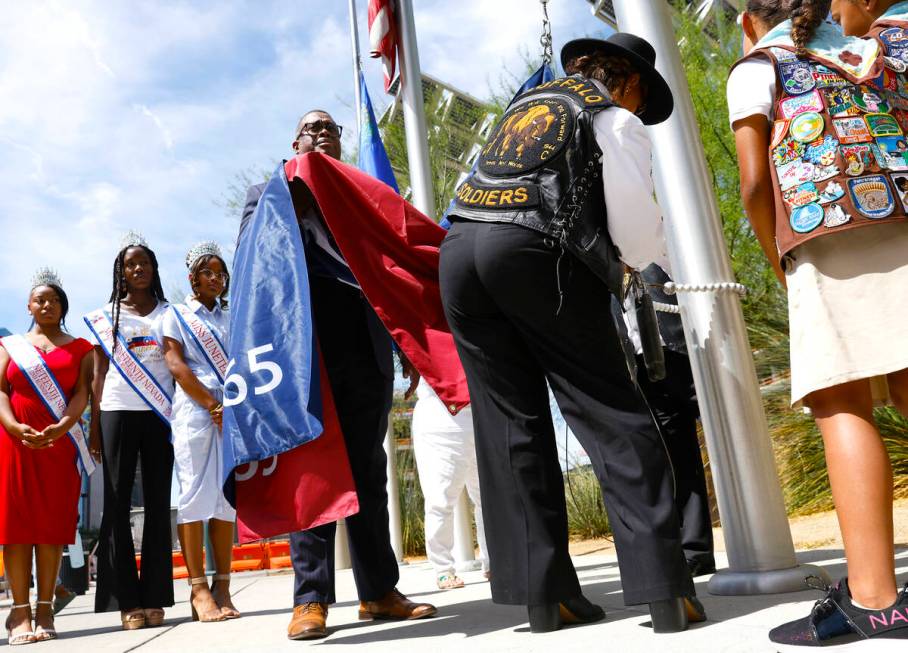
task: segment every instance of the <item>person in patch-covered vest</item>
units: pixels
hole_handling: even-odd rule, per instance
[[[908,176],[905,137],[908,83],[901,45],[904,33],[880,31],[877,39],[848,37],[826,20],[831,0],[748,0],[742,20],[746,56],[731,71],[727,91],[731,122],[737,145],[744,208],[756,234],[788,293],[792,404],[810,407],[822,435],[830,482],[848,561],[848,576],[830,588],[808,617],[776,627],[768,635],[778,650],[856,643],[855,650],[908,641],[908,586],[899,594],[895,577],[893,535],[893,478],[889,457],[873,418],[873,406],[890,401],[908,415],[908,312],[902,300],[908,280],[908,215],[901,194]],[[833,18],[851,23],[852,10],[892,3],[854,1],[832,3]]]
[[[682,631],[690,620],[704,620],[683,554],[669,465],[657,428],[630,374],[610,311],[611,296],[620,292],[625,266],[642,269],[655,262],[668,271],[661,211],[654,201],[651,173],[651,145],[644,126],[665,121],[673,110],[672,92],[654,67],[655,51],[649,43],[631,34],[618,33],[606,40],[582,39],[567,43],[560,54],[567,77],[547,82],[515,98],[482,149],[476,170],[457,188],[451,230],[441,245],[440,280],[444,308],[466,373],[473,408],[481,491],[487,518],[485,525],[490,558],[492,599],[497,603],[527,605],[531,632],[553,631],[563,624],[602,620],[604,611],[583,597],[568,551],[564,482],[558,460],[547,389],[551,386],[562,413],[586,451],[602,487],[618,552],[625,604],[649,604],[656,632]]]

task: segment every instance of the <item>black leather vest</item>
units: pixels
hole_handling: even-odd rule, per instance
[[[516,98],[492,131],[489,139],[480,153],[476,169],[457,189],[452,219],[513,223],[532,229],[556,241],[566,250],[578,257],[616,294],[620,293],[623,267],[608,233],[600,150],[593,131],[593,118],[599,112],[614,105],[608,94],[597,82],[576,75],[546,82]]]

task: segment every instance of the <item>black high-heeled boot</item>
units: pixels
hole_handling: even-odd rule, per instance
[[[531,632],[536,633],[552,632],[560,629],[562,625],[560,614],[560,606],[558,602],[538,605],[527,605],[530,629]]]
[[[681,597],[649,603],[649,608],[651,616],[652,625],[654,633],[669,633],[680,632],[686,630],[688,626],[688,619],[686,607]]]

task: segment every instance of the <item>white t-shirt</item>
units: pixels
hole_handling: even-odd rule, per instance
[[[771,123],[774,115],[774,103],[776,87],[776,73],[773,65],[769,59],[764,57],[746,60],[733,69],[729,77],[726,89],[730,123],[732,127],[736,121],[755,115],[764,115]]]
[[[119,332],[131,352],[169,395],[173,396],[173,380],[165,361],[162,346],[158,339],[159,323],[168,310],[169,304],[160,301],[153,311],[145,316],[138,315],[121,305],[119,320]],[[126,381],[113,363],[109,363],[99,408],[105,411],[127,410],[131,411],[150,410],[149,406],[132,388]],[[112,318],[112,305],[108,304],[104,308]],[[92,335],[92,343],[98,345],[97,339]]]
[[[662,212],[655,199],[652,175],[652,145],[642,121],[633,113],[616,106],[598,112],[593,121],[593,130],[598,144],[603,153],[602,161],[605,198],[609,218],[608,225],[609,235],[620,253],[621,260],[632,268],[642,270],[654,262],[670,273],[664,234]]]

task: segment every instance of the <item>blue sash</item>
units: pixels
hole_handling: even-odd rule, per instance
[[[171,308],[179,321],[189,333],[197,347],[202,353],[206,361],[217,377],[222,386],[226,377],[226,372],[229,360],[224,345],[202,317],[183,304],[172,304]]]

